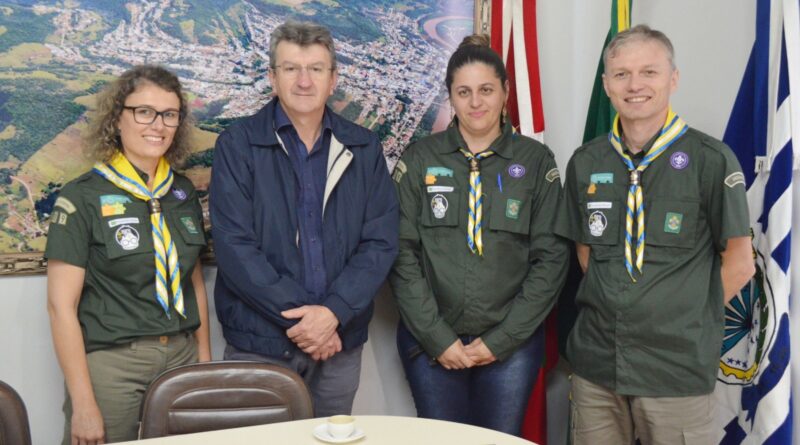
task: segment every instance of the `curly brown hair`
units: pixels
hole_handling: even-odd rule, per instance
[[[192,123],[188,108],[187,100],[183,93],[181,84],[177,76],[165,68],[155,65],[137,65],[126,71],[110,84],[98,95],[95,109],[91,116],[85,136],[86,148],[89,155],[97,161],[106,162],[121,149],[121,141],[117,125],[124,108],[127,97],[135,91],[140,85],[148,83],[158,86],[166,91],[175,93],[179,97],[181,120],[176,130],[173,141],[164,156],[171,165],[178,166],[190,155],[190,139],[189,135]]]

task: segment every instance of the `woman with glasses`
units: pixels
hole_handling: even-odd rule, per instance
[[[166,368],[210,359],[207,301],[199,255],[205,243],[201,205],[191,181],[171,169],[189,155],[187,105],[177,76],[159,66],[141,65],[126,71],[100,94],[87,131],[86,143],[96,162],[92,169],[63,187],[52,212],[45,256],[48,260],[48,307],[55,350],[65,377],[66,388],[64,444],[92,444],[136,440],[138,433],[138,416],[143,394],[150,382]]]
[[[408,148],[394,171],[400,202],[400,252],[389,279],[402,316],[397,336],[398,348],[419,416],[470,424],[519,435],[527,402],[543,358],[543,337],[540,327],[564,281],[568,256],[566,245],[553,235],[552,223],[561,187],[552,151],[534,140],[515,133],[504,115],[509,85],[503,61],[488,45],[488,37],[475,35],[465,39],[449,60],[445,80],[455,117],[447,130],[422,139]]]

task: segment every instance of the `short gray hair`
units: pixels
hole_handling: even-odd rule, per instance
[[[289,20],[278,26],[271,34],[270,39],[270,69],[276,68],[276,50],[279,43],[284,42],[288,42],[296,44],[302,47],[306,47],[317,44],[321,45],[327,49],[331,57],[331,68],[335,70],[337,66],[335,47],[334,42],[329,29],[323,26],[309,22],[301,22],[293,20]]]
[[[657,30],[651,29],[648,25],[640,24],[619,33],[611,40],[604,50],[603,55],[603,60],[604,66],[608,66],[608,60],[616,55],[617,50],[628,43],[644,41],[655,41],[661,44],[667,52],[668,59],[673,70],[676,69],[674,48],[669,38],[662,32]]]

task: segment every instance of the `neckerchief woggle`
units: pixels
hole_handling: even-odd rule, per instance
[[[612,127],[608,137],[611,144],[626,166],[630,174],[630,182],[627,199],[625,252],[625,266],[633,282],[636,282],[633,269],[632,252],[634,244],[636,254],[635,263],[636,269],[641,275],[644,261],[645,237],[645,208],[641,181],[643,172],[651,164],[688,130],[688,126],[670,107],[668,112],[666,121],[658,137],[639,164],[635,166],[630,156],[626,154],[622,145],[619,129],[619,115],[615,116]],[[635,219],[637,228],[635,244],[633,240],[633,223]]]
[[[159,160],[153,182],[154,186],[152,192],[148,188],[127,158],[120,151],[107,163],[95,163],[93,171],[119,188],[148,203],[154,249],[156,299],[170,319],[169,298],[170,292],[173,297],[173,307],[182,317],[186,318],[181,281],[180,267],[177,250],[162,212],[159,198],[163,197],[171,188],[174,177],[169,164],[163,157]]]

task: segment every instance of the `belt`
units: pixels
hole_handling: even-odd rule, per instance
[[[192,334],[188,331],[184,331],[170,336],[165,335],[159,336],[144,336],[138,337],[135,341],[139,342],[143,342],[148,341],[157,342],[163,345],[166,345],[170,343],[170,341],[175,341],[184,338],[188,337]]]

